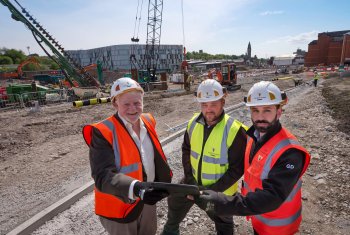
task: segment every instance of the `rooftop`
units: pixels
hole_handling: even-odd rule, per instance
[[[324,34],[331,37],[335,37],[344,36],[342,35],[346,34],[350,32],[350,30],[342,30],[344,31],[339,31],[327,32],[323,32],[318,34],[319,36],[323,34]]]

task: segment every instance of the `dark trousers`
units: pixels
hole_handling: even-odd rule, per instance
[[[317,83],[318,79],[314,79],[313,81],[315,88],[317,85]]]
[[[194,201],[188,199],[184,196],[174,196],[172,195],[168,197],[168,219],[165,225],[163,230],[162,235],[176,235],[180,234],[179,229],[179,225],[186,216],[191,207],[195,204],[200,208],[204,210],[206,206],[205,202],[199,199],[195,199]],[[218,235],[232,235],[234,232],[233,228],[234,228],[233,216],[220,216],[211,211],[208,211],[207,214],[212,221],[214,221],[216,230]]]
[[[105,229],[110,235],[152,235],[156,234],[157,227],[157,223],[156,206],[154,205],[147,205],[145,204],[143,209],[139,217],[134,221],[127,223],[119,223],[100,216],[100,221],[102,225]]]

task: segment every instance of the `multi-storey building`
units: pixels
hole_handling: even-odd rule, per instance
[[[125,44],[123,45],[116,45],[97,48],[85,50],[73,50],[67,51],[73,58],[83,66],[89,65],[98,61],[102,62],[104,68],[115,71],[125,70],[129,70],[131,68],[130,57],[134,53],[136,60],[141,67],[142,68],[146,68],[147,63],[145,59],[145,49],[146,45],[141,45]],[[158,49],[158,56],[157,71],[166,71],[170,72],[179,69],[183,58],[183,45],[160,45]]]

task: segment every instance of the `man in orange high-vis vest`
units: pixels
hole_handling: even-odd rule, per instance
[[[254,234],[265,235],[285,235],[294,234],[298,231],[302,219],[301,214],[302,205],[301,196],[301,178],[308,166],[310,161],[310,155],[305,148],[300,145],[295,137],[286,129],[281,126],[279,119],[282,114],[282,105],[286,104],[287,100],[286,95],[280,91],[278,87],[270,82],[262,81],[253,85],[245,99],[246,104],[250,109],[253,126],[247,132],[248,138],[244,161],[244,175],[242,187],[242,192],[230,197],[223,194],[208,190],[203,191],[200,198],[207,201],[207,209],[223,215],[237,215],[246,216],[251,220],[254,231]]]
[[[151,114],[143,114],[143,90],[137,82],[129,78],[121,78],[115,81],[111,89],[111,101],[117,113],[101,122],[85,126],[83,130],[83,136],[90,149],[90,161],[92,176],[95,182],[95,213],[100,216],[100,222],[109,234],[136,235],[141,234],[155,234],[157,228],[156,203],[168,195],[166,191],[149,189],[145,191],[141,187],[141,182],[171,182],[172,174],[158,138],[155,128],[155,120]]]

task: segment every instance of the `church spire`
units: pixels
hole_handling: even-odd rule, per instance
[[[250,40],[248,44],[247,53],[248,59],[252,58],[251,57],[251,45]]]

